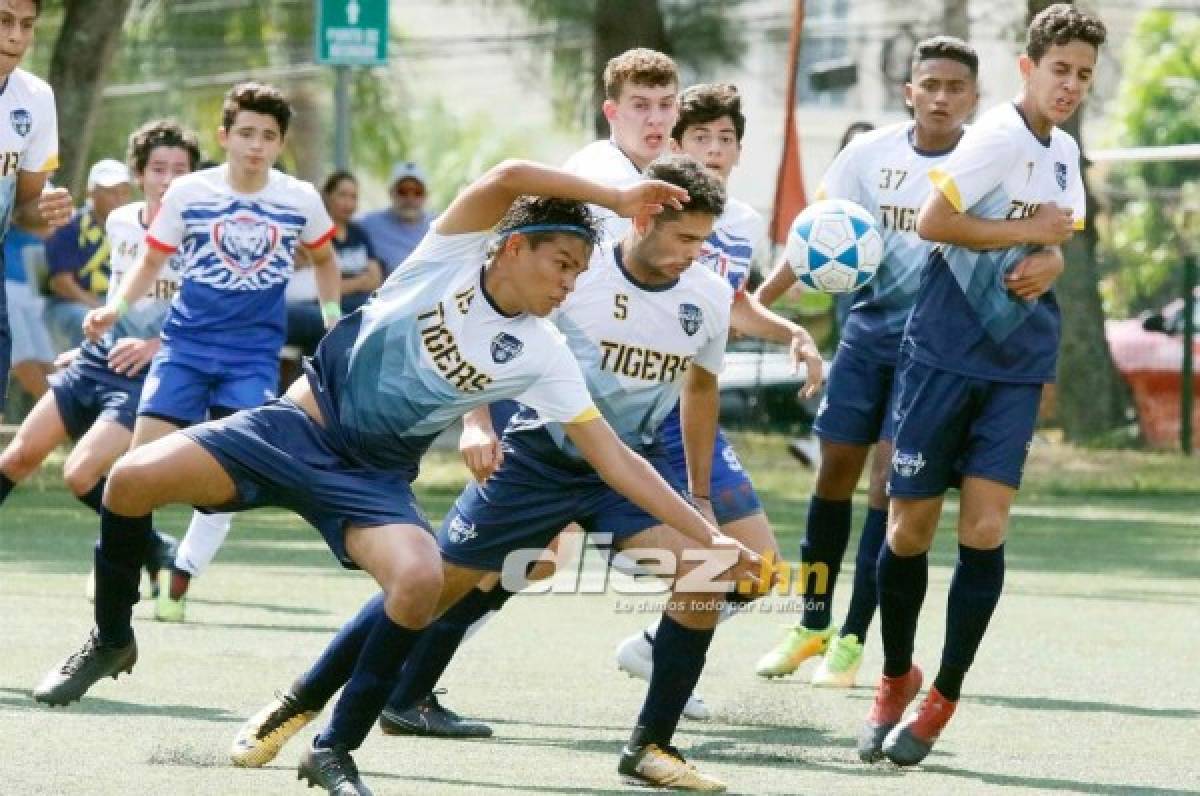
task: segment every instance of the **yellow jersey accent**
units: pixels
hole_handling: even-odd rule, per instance
[[[601,417],[600,413],[595,406],[590,406],[569,421],[570,424],[580,424],[590,422]]]
[[[965,207],[958,188],[951,176],[941,169],[935,168],[929,171],[928,176],[931,181],[959,213],[965,212]]]

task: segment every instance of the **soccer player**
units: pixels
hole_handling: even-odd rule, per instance
[[[1086,208],[1078,145],[1057,126],[1069,119],[1086,96],[1106,29],[1100,20],[1067,4],[1055,4],[1038,14],[1029,26],[1025,52],[1018,60],[1023,86],[1017,99],[992,109],[971,126],[952,155],[929,175],[936,189],[921,208],[916,231],[941,245],[930,255],[906,330],[897,372],[896,422],[889,490],[891,519],[877,568],[884,655],[883,676],[858,742],[859,755],[866,761],[885,756],[900,766],[922,761],[956,710],[963,679],[975,656],[1001,592],[1004,573],[1004,544],[1009,514],[1034,429],[1043,385],[1055,377],[1060,315],[1050,286],[1063,267],[1059,258],[1025,259],[1033,248],[1058,246],[1084,225]],[[936,679],[919,708],[901,721],[903,710],[921,687],[922,674],[912,661],[915,631],[927,581],[927,554],[940,516],[944,492],[954,485],[961,490],[958,530],[959,556],[949,588],[944,648]]]
[[[176,180],[167,192],[147,235],[147,250],[112,302],[90,313],[84,324],[89,336],[96,337],[127,312],[130,302],[150,288],[166,262],[179,251],[184,258],[183,280],[162,328],[162,346],[150,367],[139,408],[133,443],[135,447],[211,417],[219,418],[272,400],[277,388],[280,351],[286,331],[285,285],[292,275],[297,246],[303,246],[312,260],[326,326],[340,318],[338,267],[330,243],[336,229],[313,185],[283,174],[272,168],[283,147],[292,111],[287,99],[274,87],[250,81],[233,87],[225,97],[218,140],[228,156],[225,164]],[[211,561],[229,529],[231,515],[195,513],[172,567],[161,570],[155,616],[161,620],[182,621],[187,584]]]
[[[854,296],[813,430],[820,440],[820,461],[800,555],[807,572],[826,570],[829,578],[809,577],[804,584],[805,607],[801,623],[788,630],[784,639],[760,659],[755,670],[762,677],[791,675],[807,658],[824,654],[811,682],[818,686],[852,687],[861,662],[865,637],[876,607],[875,564],[887,525],[886,473],[889,466],[894,373],[903,329],[919,286],[921,270],[933,245],[917,236],[916,215],[933,188],[927,175],[950,155],[963,133],[963,125],[976,107],[978,60],[975,50],[958,38],[939,36],[919,42],[912,57],[911,79],[903,90],[914,120],[855,135],[826,172],[816,197],[846,199],[860,204],[877,219],[884,241],[884,258],[874,280]],[[832,623],[832,597],[851,530],[852,497],[872,445],[876,445],[871,472],[867,513],[858,545],[852,597],[840,631]],[[768,305],[797,281],[788,262],[781,262],[757,293]]]
[[[97,679],[131,669],[137,657],[129,617],[136,594],[129,586],[129,565],[146,541],[150,510],[172,501],[240,510],[268,504],[291,508],[314,524],[344,566],[365,568],[383,589],[337,637],[325,661],[345,686],[330,723],[301,760],[300,775],[334,793],[368,793],[348,752],[360,745],[380,712],[409,648],[436,612],[468,591],[483,573],[444,562],[409,487],[422,454],[441,431],[464,413],[498,399],[518,397],[563,432],[592,465],[633,501],[702,545],[729,544],[642,459],[625,447],[597,412],[576,363],[560,334],[540,319],[564,301],[587,262],[596,232],[581,201],[603,204],[624,215],[646,216],[689,199],[684,191],[661,182],[646,182],[619,191],[530,163],[507,162],[491,170],[453,202],[424,241],[370,303],[335,326],[283,400],[169,436],[131,452],[116,465],[106,493],[103,535],[98,550],[97,627],[80,651],[50,673],[35,694],[42,702],[63,703],[80,697]],[[488,254],[489,231],[500,222],[500,239]],[[755,565],[755,556],[745,554],[736,571]]]
[[[655,468],[642,476],[681,489],[681,483],[657,445],[657,428],[683,394],[689,475],[705,483],[716,429],[716,375],[724,356],[731,288],[707,269],[690,268],[724,203],[724,189],[698,162],[681,155],[654,160],[645,174],[686,189],[687,199],[681,210],[668,210],[657,218],[637,217],[622,242],[601,246],[570,297],[552,317],[576,359],[603,418],[625,442],[645,456]],[[512,572],[509,553],[541,550],[573,521],[617,548],[669,550],[679,562],[686,551],[710,546],[686,526],[667,526],[623,495],[627,491],[586,455],[571,428],[535,406],[523,407],[504,432],[504,456],[486,483],[470,482],[444,521],[437,541],[454,579],[446,581],[452,610],[489,599],[478,587],[485,573]],[[686,764],[669,742],[701,667],[716,621],[718,600],[677,591],[655,641],[655,673],[641,716],[619,767],[622,773],[648,783],[712,790],[717,783]],[[235,763],[261,766],[276,754],[281,745],[327,702],[346,679],[344,662],[361,642],[361,632],[342,634],[308,673],[243,727],[233,747]],[[467,416],[468,425],[490,422],[484,408]]]
[[[48,84],[18,66],[33,39],[35,26],[41,10],[41,0],[0,0],[0,84],[5,88],[0,95],[0,114],[11,122],[0,129],[0,153],[3,157],[0,173],[0,238],[15,216],[25,229],[44,225],[53,230],[70,220],[73,210],[69,193],[64,189],[45,190],[48,173],[58,168],[57,122],[53,91]],[[3,281],[0,279],[0,417],[4,411],[12,345]],[[0,476],[0,492],[12,488]]]
[[[147,366],[160,347],[159,332],[170,301],[180,285],[182,258],[172,257],[154,285],[131,305],[130,309],[99,342],[85,341],[68,367],[50,377],[51,390],[38,401],[0,457],[0,504],[14,484],[28,477],[58,445],[70,438],[76,442],[63,467],[64,480],[73,493],[99,514],[102,510],[104,477],[115,460],[129,448]],[[143,191],[146,201],[131,202],[109,213],[105,226],[110,246],[110,297],[141,259],[147,228],[158,212],[165,191],[173,180],[194,170],[201,156],[196,136],[171,120],[152,120],[136,130],[129,138],[127,160],[131,172]],[[160,536],[156,549],[145,563],[153,578],[164,550],[174,550],[173,540]]]

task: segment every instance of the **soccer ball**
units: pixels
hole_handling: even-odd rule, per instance
[[[808,287],[826,293],[846,293],[855,291],[867,284],[875,275],[883,254],[883,242],[873,217],[861,206],[848,200],[830,199],[815,202],[796,217],[790,228],[785,249],[785,256],[797,278]]]

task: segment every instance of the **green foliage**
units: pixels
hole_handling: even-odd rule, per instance
[[[1200,142],[1200,17],[1154,9],[1141,15],[1122,59],[1124,77],[1116,104],[1115,144],[1119,146],[1158,146]],[[1111,274],[1109,301],[1114,311],[1126,313],[1154,306],[1178,291],[1176,276],[1181,255],[1174,214],[1179,202],[1172,194],[1187,182],[1200,180],[1200,161],[1133,164],[1119,168],[1113,173],[1110,186],[1118,203],[1109,225],[1101,233],[1102,258]]]

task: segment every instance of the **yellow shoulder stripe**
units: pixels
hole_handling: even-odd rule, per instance
[[[568,422],[572,424],[577,424],[589,422],[598,418],[601,416],[599,412],[594,405],[589,407]]]
[[[929,171],[928,176],[931,181],[952,205],[956,211],[960,213],[965,212],[962,199],[958,188],[953,179],[949,174],[938,168],[934,168]]]

